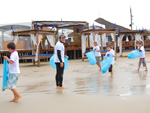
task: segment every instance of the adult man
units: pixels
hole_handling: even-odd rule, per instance
[[[65,49],[65,48],[63,44],[65,41],[65,34],[64,36],[63,34],[59,36],[59,40],[56,44],[55,49],[54,55],[55,53],[54,61],[56,65],[56,71],[57,69],[56,74],[56,88],[59,89],[65,89],[65,87],[63,87],[63,80],[64,66],[64,61],[65,53],[64,55]]]

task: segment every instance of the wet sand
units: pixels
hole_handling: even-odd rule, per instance
[[[20,63],[21,72],[17,86],[19,92],[22,94],[23,98],[17,103],[10,103],[9,100],[13,98],[11,91],[7,90],[3,92],[0,90],[0,113],[149,113],[150,111],[150,60],[150,53],[146,53],[146,59],[149,72],[146,73],[142,67],[139,73],[135,71],[137,68],[139,59],[130,60],[126,57],[119,57],[115,63],[114,70],[114,76],[112,77],[109,76],[109,73],[103,74],[98,71],[98,67],[89,65],[88,60],[86,60],[83,62],[80,60],[69,60],[69,69],[65,71],[64,78],[64,84],[67,89],[63,90],[59,90],[55,88],[55,70],[50,67],[49,62],[43,62],[40,68],[34,66],[30,63]],[[3,69],[3,65],[0,65],[0,87],[2,87],[2,77],[1,77]],[[127,52],[123,55],[126,56]]]

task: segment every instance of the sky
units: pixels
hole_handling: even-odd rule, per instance
[[[133,29],[139,28],[137,29],[142,29],[142,27],[148,29],[150,29],[150,17],[149,13],[150,9],[150,0],[73,0],[22,0],[0,0],[0,24],[7,24],[18,23],[29,22],[39,20],[41,20],[58,21],[62,19],[64,21],[86,21],[90,23],[90,25],[95,24],[97,24],[93,21],[100,17],[105,19],[113,23],[129,28],[130,20],[130,7],[131,5],[133,16],[133,24],[134,22]]]

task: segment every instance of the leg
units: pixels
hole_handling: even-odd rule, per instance
[[[141,63],[142,63],[142,59],[139,60],[138,70],[137,71],[141,70],[140,69]]]
[[[143,60],[143,67],[145,67],[145,71],[148,71],[146,64],[146,62],[144,58]]]
[[[16,89],[11,89],[12,93],[13,91],[14,97],[15,97],[13,102],[17,103],[22,97],[18,92]]]
[[[101,71],[100,59],[100,57],[96,57],[96,59],[97,63],[96,63],[100,69]]]
[[[111,75],[112,77],[113,75],[112,68],[113,68],[112,64],[111,63],[109,70],[109,71]]]
[[[56,82],[56,88],[59,88],[60,86],[59,80],[60,72],[60,63],[56,63],[56,78],[55,76]]]
[[[100,63],[96,63],[100,69],[101,72],[101,67]]]
[[[64,67],[61,67],[61,71],[59,72],[61,72],[60,81],[60,87],[64,86],[63,85],[63,79]]]
[[[63,87],[63,79],[64,67],[60,67],[59,76],[58,77],[59,85],[58,89],[65,89],[67,88]]]

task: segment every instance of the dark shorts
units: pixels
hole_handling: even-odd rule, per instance
[[[112,72],[113,65],[111,64],[108,71],[111,72]]]
[[[140,67],[142,63],[144,68],[145,66],[146,68],[146,63],[145,59],[140,59],[139,62],[139,67]]]

